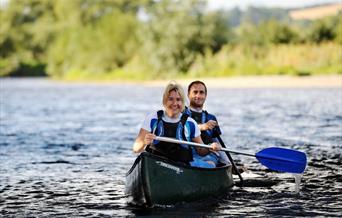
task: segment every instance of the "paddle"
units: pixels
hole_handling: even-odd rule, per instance
[[[253,156],[257,158],[260,163],[272,170],[284,172],[297,173],[303,173],[305,169],[306,165],[306,154],[302,152],[294,150],[282,148],[275,147],[271,147],[262,150],[254,154],[253,154],[231,150],[224,148],[220,150],[224,151],[242,155]],[[210,146],[193,142],[184,141],[166,137],[162,137],[156,136],[155,140],[173,143],[191,145],[189,146],[194,146],[206,148],[211,148]]]
[[[243,184],[243,179],[239,171],[234,162],[234,161],[231,156],[229,152],[227,151],[225,151],[226,154],[232,165],[238,176],[240,180],[240,185],[242,188]],[[226,146],[221,138],[219,134],[216,134],[216,137],[219,141],[223,148],[226,148]]]

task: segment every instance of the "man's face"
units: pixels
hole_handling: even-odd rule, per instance
[[[188,94],[188,97],[190,102],[190,106],[198,108],[199,107],[201,107],[202,108],[204,103],[206,99],[206,95],[205,88],[202,84],[196,84],[192,85],[190,90]]]

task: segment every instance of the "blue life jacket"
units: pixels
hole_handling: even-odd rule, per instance
[[[204,110],[201,111],[203,112],[196,112],[189,109],[191,108],[186,108],[184,112],[185,113],[189,115],[192,118],[199,124],[202,124],[207,122],[210,120],[212,120],[217,121],[216,117],[213,115]],[[215,141],[212,139],[215,138],[220,135],[221,135],[221,131],[218,125],[214,129],[210,130],[201,131],[201,136],[202,140],[205,144],[209,144]]]
[[[154,154],[166,157],[177,162],[188,163],[193,160],[192,152],[191,147],[187,145],[158,141],[154,140],[152,144],[148,146],[146,150]],[[157,112],[158,119],[151,123],[152,131],[150,132],[158,136],[162,136],[166,137],[175,138],[179,140],[184,140],[191,141],[190,137],[186,137],[184,132],[185,128],[186,122],[189,116],[188,114],[183,113],[179,122],[173,123],[165,122],[163,119],[162,121],[163,111],[161,110]]]

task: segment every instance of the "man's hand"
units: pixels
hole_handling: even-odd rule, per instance
[[[209,121],[203,124],[200,124],[199,126],[201,131],[210,130],[211,130],[217,126],[218,125],[216,121],[212,120],[209,120]]]

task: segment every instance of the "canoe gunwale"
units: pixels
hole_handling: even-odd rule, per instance
[[[147,156],[152,158],[153,159],[158,159],[158,160],[175,166],[183,168],[196,170],[205,171],[211,171],[222,170],[222,169],[230,167],[232,165],[226,165],[218,167],[212,168],[208,168],[196,167],[185,164],[180,162],[176,162],[174,161],[161,156],[156,155],[146,152],[142,152],[136,159],[129,171],[126,174],[127,177],[134,169],[141,159],[143,159],[142,156]]]
[[[128,175],[132,173],[132,172],[135,168],[142,158],[142,157],[141,153],[135,160],[133,164],[126,174],[125,176],[127,177]]]

